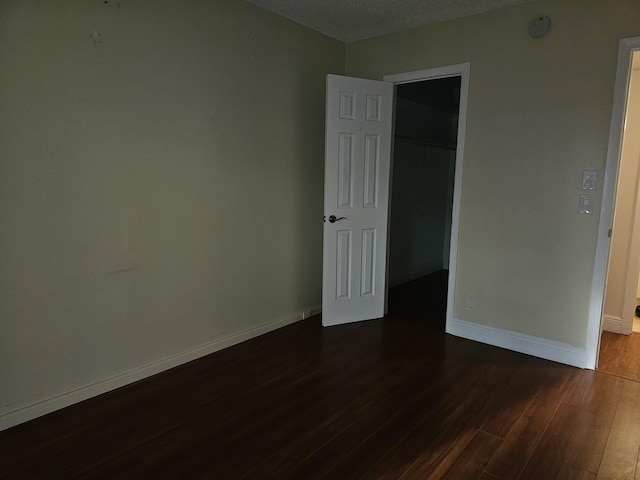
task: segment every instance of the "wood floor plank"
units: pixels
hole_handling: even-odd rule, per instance
[[[285,395],[274,391],[275,385],[269,385],[269,389],[262,391],[260,405],[255,405],[256,399],[252,399],[254,406],[245,410],[236,407],[234,417],[222,418],[216,413],[193,420],[199,425],[186,425],[175,433],[169,444],[159,447],[189,461],[180,464],[170,461],[163,466],[167,454],[158,454],[159,446],[153,443],[148,444],[136,449],[135,454],[158,466],[160,472],[184,476],[205,468],[222,478],[238,478],[242,470],[248,468],[248,462],[256,462],[274,450],[282,447],[283,438],[294,436],[301,431],[323,421],[324,416],[331,416],[338,409],[344,408],[344,403],[354,398],[358,399],[366,390],[358,381],[358,368],[347,369],[336,365],[331,367],[329,375],[336,388],[328,387],[334,394],[329,398],[323,388],[317,391],[313,388],[302,390],[294,389],[295,401],[293,405],[283,399],[291,396],[293,380],[284,389]],[[217,455],[221,458],[213,465],[207,466],[210,462],[210,454],[205,450],[192,449],[194,439],[203,444],[217,444]],[[305,378],[314,385],[314,375]],[[245,457],[234,455],[241,449]],[[206,428],[201,430],[203,424]]]
[[[634,400],[640,394],[638,385],[619,376],[580,370],[444,334],[446,271],[391,290],[389,315],[383,319],[324,329],[318,317],[302,321],[136,383],[0,433],[0,476],[1,480],[48,479],[201,479],[356,480],[452,478],[463,480],[593,479],[600,468],[601,480],[638,469],[638,415]],[[607,369],[621,366],[619,357],[601,362]],[[617,346],[627,342],[613,337]]]
[[[244,470],[280,450],[287,438],[297,438],[296,429],[305,429],[307,424],[302,421],[305,417],[313,422],[321,422],[325,415],[329,416],[335,408],[346,409],[346,402],[353,398],[360,400],[362,392],[374,392],[379,402],[383,397],[380,391],[367,389],[368,383],[373,382],[377,388],[388,388],[380,380],[388,381],[407,377],[385,367],[390,356],[395,366],[404,366],[412,353],[410,346],[415,349],[414,355],[422,361],[441,361],[440,348],[426,349],[406,334],[416,322],[395,328],[397,322],[383,329],[384,321],[373,321],[356,329],[351,325],[320,331],[328,337],[321,351],[323,361],[321,367],[304,376],[296,374],[296,369],[283,369],[287,372],[293,370],[293,379],[277,375],[278,382],[285,383],[284,394],[278,393],[278,383],[261,381],[260,387],[270,389],[261,393],[262,404],[245,411],[237,407],[244,404],[242,399],[236,400],[234,415],[229,422],[215,417],[198,419],[198,427],[204,423],[207,427],[204,432],[190,425],[184,425],[158,445],[151,442],[133,450],[133,454],[146,460],[140,466],[148,470],[147,464],[154,464],[152,475],[191,475],[194,471],[205,470],[222,478],[239,478]],[[317,385],[316,374],[325,379],[321,390],[307,389],[294,396],[297,406],[292,408],[291,402],[281,401],[283,397],[291,397],[290,390],[300,380],[313,387]],[[192,449],[194,430],[200,444],[218,444],[217,452],[220,459],[212,464],[210,454],[205,450]],[[243,417],[255,418],[249,426],[239,430],[233,425],[244,424]],[[423,323],[418,329],[422,335],[428,331]],[[171,456],[181,457],[182,462],[172,462]],[[301,349],[299,354],[308,355],[314,352]],[[233,454],[242,448],[244,458]],[[247,395],[251,402],[255,403],[255,395]],[[424,351],[433,352],[433,359],[428,355]],[[331,396],[326,395],[327,391],[332,392]]]
[[[551,366],[545,369],[546,377],[535,396],[522,416],[515,422],[514,427],[487,466],[486,471],[504,480],[517,480],[539,443],[542,436],[545,432],[566,393],[571,382],[573,372]]]
[[[564,463],[560,470],[554,478],[554,480],[596,480],[597,476],[596,473],[592,472],[568,463]]]
[[[512,357],[513,370],[498,359],[504,351],[494,350],[495,362],[482,362],[469,365],[464,374],[458,378],[458,382],[468,386],[468,391],[454,395],[458,400],[453,403],[444,401],[428,411],[395,445],[382,455],[378,455],[374,464],[370,466],[363,462],[348,462],[347,466],[342,466],[332,473],[332,478],[342,478],[344,472],[353,470],[353,463],[360,465],[360,469],[366,469],[359,478],[368,479],[397,479],[402,475],[426,477],[443,473],[472,439],[479,427],[501,402],[517,372],[523,374],[516,365],[520,362],[528,363],[529,359],[524,357]],[[366,451],[375,447],[370,445],[363,445],[360,449]]]
[[[442,377],[438,377],[438,381],[431,383],[415,381],[413,394],[400,396],[400,403],[394,406],[382,405],[368,416],[346,429],[282,478],[287,479],[307,478],[311,475],[325,476],[329,478],[356,478],[362,470],[387,452],[396,442],[407,434],[424,416],[450,406],[446,399],[454,392],[463,392],[470,387],[458,381],[466,371],[463,365],[459,364],[442,371]]]
[[[449,467],[441,478],[443,480],[477,479],[482,474],[486,466],[495,453],[496,449],[503,443],[503,439],[494,435],[482,431],[478,431],[466,448],[460,453],[453,464]]]
[[[554,479],[569,466],[576,472],[581,471],[597,473],[609,435],[624,380],[620,378],[591,371],[580,371],[574,378],[569,392],[563,399],[560,405],[519,479],[524,480]]]
[[[434,441],[429,446],[409,467],[402,478],[410,478],[438,479],[456,462],[458,457],[476,435],[482,425],[486,423],[489,418],[504,408],[504,399],[518,401],[518,397],[511,394],[518,389],[522,376],[526,377],[528,357],[522,357],[525,364],[518,367],[514,365],[497,365],[491,376],[491,380],[484,383],[481,387],[481,396],[482,400],[478,401],[471,395],[459,404],[454,415],[447,419],[446,424]],[[413,431],[407,440],[412,443]]]
[[[491,474],[486,472],[483,472],[478,478],[478,480],[503,480]]]
[[[624,382],[620,398],[609,437],[597,476],[597,480],[635,480],[640,448],[640,409],[638,405],[640,398],[640,382]]]
[[[612,374],[636,381],[640,381],[640,363],[638,360],[640,357],[640,333],[634,332],[629,335],[617,334],[610,332],[603,331],[601,335],[600,351],[598,361],[598,371]]]
[[[501,406],[487,420],[481,427],[483,431],[505,439],[527,409],[540,389],[549,380],[550,372],[556,371],[554,363],[541,364],[536,360],[536,365],[529,367],[523,364],[517,368],[527,368],[526,375],[524,373],[517,377],[510,391],[509,396],[504,398]]]
[[[244,350],[247,357],[252,358],[252,349],[238,348],[230,349],[213,356],[192,363],[72,407],[74,415],[68,415],[69,409],[39,419],[40,431],[47,431],[47,440],[35,441],[29,433],[23,436],[24,442],[17,451],[25,456],[23,462],[13,461],[15,465],[21,463],[23,468],[32,468],[33,462],[28,459],[51,456],[60,461],[64,468],[62,473],[71,475],[75,470],[82,471],[100,464],[110,457],[116,457],[131,448],[200,415],[202,404],[216,405],[216,398],[228,403],[240,402],[253,403],[251,391],[264,382],[261,371],[250,369],[235,352]],[[208,379],[201,371],[217,370],[217,384],[220,388],[202,393]],[[269,339],[258,338],[253,344],[258,346],[271,343]],[[230,365],[234,375],[220,375],[224,368]],[[297,338],[298,328],[293,328],[291,341]],[[75,453],[79,450],[84,451],[80,460]],[[289,370],[295,373],[297,363]],[[211,358],[220,359],[220,362],[210,361]],[[15,428],[17,433],[23,426]],[[144,390],[138,387],[144,383]]]
[[[316,417],[308,419],[318,426],[314,428],[307,428],[291,436],[284,446],[246,473],[242,478],[253,478],[261,472],[269,471],[272,478],[283,478],[297,467],[299,476],[299,465],[313,457],[310,463],[318,463],[318,457],[323,457],[322,467],[313,467],[314,474],[319,474],[321,470],[329,468],[332,451],[336,456],[338,443],[345,443],[352,448],[357,444],[356,438],[369,435],[372,425],[376,429],[393,419],[394,415],[418,401],[420,396],[415,394],[417,385],[422,385],[422,391],[426,393],[440,381],[438,374],[441,370],[441,363],[434,365],[420,362],[420,369],[413,365],[411,374],[397,374],[388,376],[385,383],[378,381],[376,390],[370,390],[356,402],[342,405],[331,418],[319,424]],[[462,367],[451,366],[446,373],[453,378]],[[386,398],[380,391],[385,389],[389,394]],[[345,435],[352,439],[345,442]],[[323,447],[326,451],[318,452]],[[348,436],[344,433],[349,430]]]

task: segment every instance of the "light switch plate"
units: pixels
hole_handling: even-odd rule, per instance
[[[592,214],[594,209],[595,203],[595,196],[582,194],[579,198],[579,205],[578,214]]]
[[[597,186],[598,171],[594,170],[583,170],[582,186],[582,190],[595,190]]]

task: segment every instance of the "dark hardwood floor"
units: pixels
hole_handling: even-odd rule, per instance
[[[640,381],[640,333],[634,332],[630,335],[617,334],[604,331],[601,335],[601,340],[598,365],[598,370],[604,372],[619,376],[636,381]]]
[[[524,480],[638,478],[638,454],[640,450],[640,383],[602,372],[581,370],[449,336],[444,334],[446,275],[436,274],[391,291],[389,317],[379,320],[323,329],[317,316],[104,395],[0,433],[0,478],[5,479],[148,479],[387,479]]]

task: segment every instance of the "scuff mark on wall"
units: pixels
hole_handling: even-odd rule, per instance
[[[97,30],[93,30],[90,36],[91,37],[94,44],[95,45],[101,44],[102,42],[102,38],[101,34]]]

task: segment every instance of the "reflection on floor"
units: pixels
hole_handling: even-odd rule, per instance
[[[633,333],[629,335],[618,334],[604,331],[602,332],[599,357],[597,370],[633,380],[640,381],[640,333]]]

